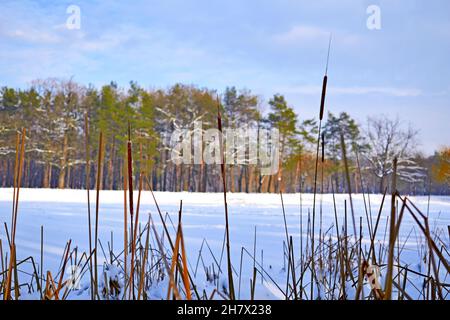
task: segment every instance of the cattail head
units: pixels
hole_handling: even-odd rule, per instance
[[[327,75],[325,75],[323,79],[322,93],[321,97],[320,114],[320,122],[323,118],[324,112],[325,99],[326,95],[327,81]]]

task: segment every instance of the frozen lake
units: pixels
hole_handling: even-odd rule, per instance
[[[86,191],[76,190],[20,189],[20,197],[16,241],[18,259],[33,256],[38,262],[40,255],[40,228],[44,225],[44,270],[57,272],[67,240],[72,239],[72,248],[78,245],[79,251],[88,251],[87,202]],[[255,226],[257,235],[256,246],[258,260],[262,260],[265,268],[272,270],[275,275],[283,268],[283,242],[286,238],[280,195],[272,194],[228,194],[228,203],[230,219],[230,235],[233,267],[239,266],[242,246],[253,253]],[[163,214],[168,213],[173,222],[177,221],[180,200],[183,201],[182,221],[191,270],[196,268],[197,256],[205,238],[216,258],[220,258],[223,243],[225,222],[224,217],[223,194],[200,194],[155,192],[155,196]],[[100,195],[99,226],[99,238],[106,250],[111,237],[115,251],[123,250],[123,191],[102,191]],[[308,214],[312,212],[313,195],[309,194],[288,194],[283,196],[289,235],[293,236],[295,250],[300,251],[300,234],[303,234],[303,246],[305,246]],[[447,228],[450,224],[450,197],[442,197],[432,196],[428,204],[428,197],[412,197],[411,199],[419,209],[426,213],[429,205],[430,226],[434,230],[440,230],[443,239],[448,239]],[[405,247],[405,252],[412,251],[406,256],[411,264],[420,263],[420,257],[415,252],[423,238],[410,215],[405,213],[400,233],[400,243]],[[322,230],[335,234],[333,225],[335,220],[332,195],[318,195],[316,202],[316,235],[320,226],[320,212],[322,212]],[[0,189],[0,237],[3,243],[3,250],[7,252],[7,242],[4,221],[10,226],[13,194],[12,189]],[[143,192],[141,197],[140,222],[146,223],[150,212],[157,226],[161,226],[159,216],[150,192]],[[353,198],[358,231],[361,216],[364,231],[367,227],[363,195],[354,195]],[[370,213],[374,225],[382,197],[382,195],[370,195]],[[339,225],[344,222],[344,201],[349,199],[347,195],[336,195],[336,202]],[[380,222],[379,233],[384,235],[390,204],[390,196],[387,195]],[[249,258],[244,258],[243,274],[251,275],[252,263]],[[91,210],[93,223],[95,214],[95,192],[91,191]],[[203,251],[204,260],[213,259],[205,245]],[[348,223],[349,232],[353,229],[349,209]],[[304,229],[300,230],[300,210]],[[222,262],[222,268],[226,265],[225,255]],[[137,201],[137,192],[135,192],[135,204]],[[369,201],[366,194],[366,206]]]

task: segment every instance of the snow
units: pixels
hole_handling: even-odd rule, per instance
[[[65,247],[68,240],[72,239],[72,248],[78,246],[79,252],[88,251],[87,204],[87,194],[86,190],[20,189],[20,197],[16,240],[18,260],[32,255],[36,262],[40,263],[40,228],[44,225],[44,254],[43,269],[57,273]],[[256,253],[257,261],[283,289],[286,282],[285,262],[283,258],[283,243],[286,239],[280,194],[255,194],[229,193],[227,197],[230,219],[230,235],[233,266],[236,272],[234,289],[239,288],[238,277],[242,246],[253,255],[254,234],[256,226]],[[171,220],[176,222],[181,199],[183,203],[183,227],[189,267],[197,283],[207,288],[215,286],[207,281],[202,262],[198,262],[199,251],[202,247],[203,263],[210,268],[214,263],[214,259],[220,260],[224,235],[224,210],[222,193],[155,192],[155,196],[163,214],[168,213]],[[120,252],[123,248],[123,191],[100,191],[99,238],[107,253],[108,243]],[[301,233],[305,247],[308,212],[312,212],[313,194],[284,194],[283,198],[289,234],[293,236],[295,255],[299,255]],[[403,258],[417,269],[424,268],[418,250],[424,240],[411,217],[405,213],[399,237],[401,244],[405,246]],[[448,239],[447,228],[450,224],[450,197],[431,196],[429,206],[430,228],[444,232],[442,238]],[[316,202],[316,234],[319,229],[319,212],[323,212],[322,223],[325,231],[334,225],[333,195],[318,195]],[[279,299],[283,297],[276,285],[265,276],[257,274],[256,299]],[[157,227],[161,228],[157,210],[150,192],[143,192],[141,196],[140,223],[146,224],[150,212]],[[13,189],[0,189],[0,224],[7,223],[10,227],[13,195]],[[253,259],[244,252],[240,298],[250,298],[249,289],[253,271]],[[353,195],[353,202],[359,231],[359,217],[363,218],[363,229],[367,229],[363,195]],[[148,293],[150,298],[159,299],[165,298],[168,283],[162,282],[152,287]],[[381,203],[382,195],[370,195],[370,209],[374,223]],[[339,224],[344,220],[344,201],[348,199],[348,195],[336,195]],[[428,197],[410,197],[416,206],[426,214],[428,206]],[[380,224],[380,232],[384,234],[389,208],[390,196],[387,196]],[[71,299],[89,299],[89,288],[81,289],[71,295]],[[91,191],[91,211],[93,224],[95,213],[95,192]],[[6,233],[2,225],[0,236],[5,251],[7,247]],[[302,204],[303,229],[300,233],[300,196]],[[221,259],[221,269],[226,271],[226,254]],[[102,253],[99,257],[99,265],[107,266]],[[222,274],[218,280],[226,286],[226,277]],[[24,294],[23,298],[37,298],[36,294]],[[120,277],[116,271],[110,277]],[[151,234],[153,247],[157,247]],[[169,221],[171,232],[175,229]],[[364,243],[370,243],[367,237]],[[214,256],[209,252],[208,245]],[[18,276],[25,277],[25,273]]]

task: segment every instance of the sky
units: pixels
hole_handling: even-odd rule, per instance
[[[263,108],[267,108],[267,101],[276,93],[283,94],[302,120],[318,116],[321,86],[326,64],[329,38],[333,34],[328,74],[329,79],[326,109],[334,113],[347,111],[364,127],[368,117],[383,115],[394,118],[399,117],[405,127],[410,125],[419,131],[418,148],[428,155],[450,142],[450,1],[446,0],[318,0],[314,1],[290,0],[163,0],[105,1],[101,0],[79,1],[62,1],[0,0],[0,86],[27,88],[32,80],[53,77],[73,80],[86,85],[101,86],[114,81],[125,88],[132,80],[147,88],[166,88],[178,82],[216,89],[221,92],[228,86],[249,89],[263,99]],[[369,29],[366,22],[373,17],[367,10],[372,4],[379,8],[379,29]],[[80,9],[79,28],[68,27],[72,13],[66,11],[73,4]]]

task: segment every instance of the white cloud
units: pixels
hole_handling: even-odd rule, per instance
[[[326,29],[314,26],[302,25],[295,25],[290,29],[286,32],[275,35],[273,39],[276,43],[289,46],[294,46],[311,43],[312,42],[324,42],[328,40],[332,31]],[[332,34],[333,38],[333,42],[340,44],[347,45],[352,45],[360,43],[360,37],[354,34],[347,33],[342,31],[338,31],[334,30]]]
[[[314,40],[326,37],[329,37],[330,33],[320,28],[308,26],[299,26],[301,25],[293,27],[287,32],[276,35],[275,38],[278,42],[286,44],[290,44],[295,42],[309,40]]]
[[[17,29],[9,31],[4,31],[2,34],[6,37],[27,42],[46,44],[52,44],[61,42],[62,38],[53,33],[49,32],[44,32],[36,30],[30,29]]]
[[[412,88],[384,87],[368,86],[353,86],[349,87],[328,87],[327,92],[331,94],[342,95],[364,95],[371,94],[391,96],[398,97],[416,97],[422,95],[423,92],[420,89]],[[278,90],[281,92],[308,95],[320,95],[322,88],[319,86],[313,86],[308,85],[304,86],[293,86],[281,88]]]

